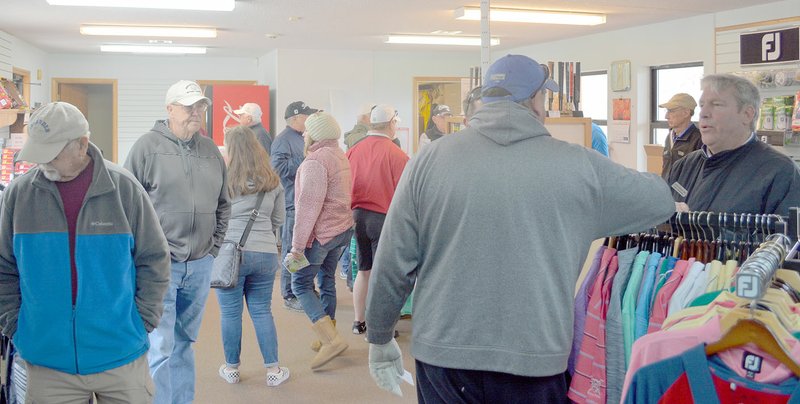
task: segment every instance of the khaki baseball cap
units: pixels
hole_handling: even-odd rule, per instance
[[[80,110],[71,104],[64,102],[54,102],[40,107],[31,115],[27,129],[28,137],[18,156],[18,160],[42,164],[51,162],[63,149],[69,141],[85,136],[90,134],[88,122]]]
[[[696,101],[691,95],[684,93],[678,93],[673,96],[670,100],[665,103],[659,105],[659,107],[667,109],[672,109],[680,107],[693,111],[697,105]]]

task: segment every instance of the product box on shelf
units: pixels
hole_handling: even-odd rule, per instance
[[[797,91],[793,108],[791,125],[792,131],[796,132],[800,132],[800,91]]]
[[[11,108],[18,109],[23,109],[27,108],[27,104],[17,89],[16,85],[12,82],[4,78],[1,78],[0,82],[8,97],[10,97],[12,104]]]

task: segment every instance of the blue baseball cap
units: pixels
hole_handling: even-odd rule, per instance
[[[546,65],[540,64],[536,61],[524,55],[513,55],[509,54],[495,61],[486,72],[482,98],[483,104],[503,100],[510,100],[516,102],[532,97],[536,91],[545,88],[558,93],[560,89],[556,82],[549,78],[549,70]],[[502,89],[506,95],[500,96],[487,96],[487,94],[496,94],[496,91],[488,91],[492,89]]]

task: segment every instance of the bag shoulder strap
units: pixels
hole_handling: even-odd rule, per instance
[[[250,232],[255,220],[259,215],[259,209],[263,201],[266,192],[260,192],[256,201],[255,207],[251,213],[249,220],[238,244],[239,248],[243,248],[246,242]]]

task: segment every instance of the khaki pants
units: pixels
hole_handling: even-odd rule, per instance
[[[26,404],[87,404],[94,394],[97,404],[142,404],[151,403],[153,399],[154,385],[150,376],[148,367],[147,356],[144,355],[132,362],[122,366],[102,372],[89,375],[73,375],[48,368],[25,363],[27,370],[27,385]]]

